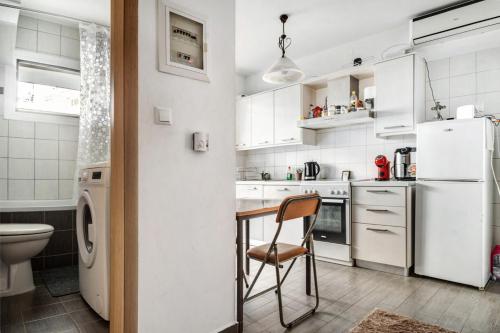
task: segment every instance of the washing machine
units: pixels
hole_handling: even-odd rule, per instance
[[[79,171],[78,183],[79,187],[78,194],[76,226],[79,254],[79,277],[80,293],[87,303],[105,320],[109,320],[109,272],[110,268],[109,249],[109,229],[110,173],[109,162],[86,166]]]

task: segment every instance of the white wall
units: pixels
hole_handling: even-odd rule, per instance
[[[156,68],[156,0],[140,1],[139,8],[139,268],[139,332],[216,332],[235,322],[235,226],[234,219],[235,205],[234,172],[235,164],[234,141],[235,78],[234,57],[234,0],[183,0],[182,5],[203,15],[208,19],[209,57],[208,63],[210,83],[193,80],[158,72]],[[200,130],[210,133],[210,152],[196,153],[191,150],[191,134]],[[153,109],[155,105],[173,108],[173,127],[154,125]]]

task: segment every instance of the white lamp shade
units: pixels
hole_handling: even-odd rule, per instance
[[[292,60],[285,56],[278,59],[269,69],[263,76],[263,80],[269,83],[279,84],[296,82],[304,79],[305,75],[303,71],[299,69],[295,63]]]

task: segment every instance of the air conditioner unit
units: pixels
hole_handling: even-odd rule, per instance
[[[460,3],[428,13],[415,18],[410,21],[410,36],[412,44],[416,46],[442,41],[446,39],[462,37],[468,35],[487,31],[500,28],[500,0],[474,0]]]

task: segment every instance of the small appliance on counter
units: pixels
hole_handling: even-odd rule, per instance
[[[416,179],[416,147],[403,147],[395,150],[394,157],[393,171],[395,180],[410,180],[412,181]]]
[[[318,163],[313,161],[309,162],[304,163],[304,179],[305,181],[316,180],[316,178],[320,172],[320,167]]]
[[[383,155],[377,155],[375,159],[375,164],[378,168],[378,177],[375,179],[378,181],[386,181],[390,179],[390,161]]]

